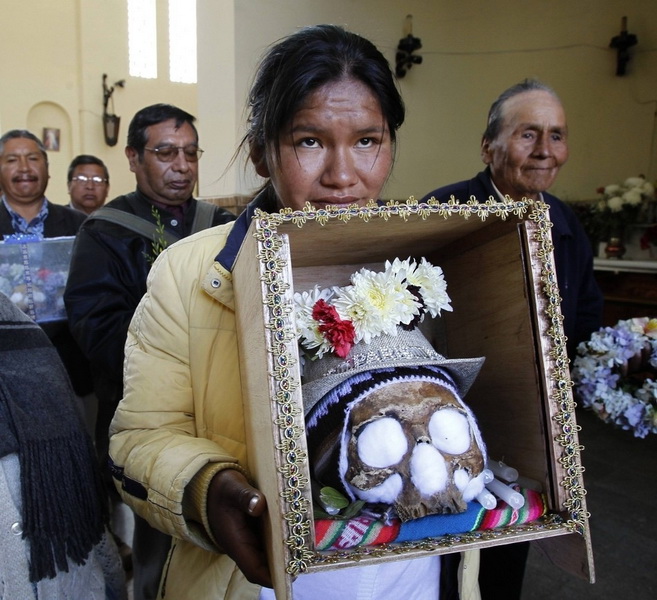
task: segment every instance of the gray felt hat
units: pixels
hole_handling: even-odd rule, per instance
[[[368,344],[361,341],[352,348],[346,358],[341,358],[329,352],[318,360],[306,360],[302,381],[302,390],[305,415],[326,394],[339,384],[356,374],[376,369],[405,366],[406,367],[430,365],[437,366],[445,369],[453,379],[461,397],[465,396],[479,372],[484,362],[485,357],[471,358],[449,359],[436,352],[430,343],[419,329],[407,330],[397,326],[397,336],[384,334],[375,338]]]

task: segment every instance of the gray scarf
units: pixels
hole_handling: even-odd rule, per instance
[[[41,328],[12,304],[7,297],[0,293],[0,457],[17,452],[20,462],[23,529],[30,546],[30,581],[54,577],[57,571],[68,571],[67,557],[77,564],[83,564],[94,545],[98,543],[103,533],[106,514],[104,503],[105,493],[96,463],[91,440],[84,430],[81,418],[75,406],[75,397],[67,374],[56,351]]]

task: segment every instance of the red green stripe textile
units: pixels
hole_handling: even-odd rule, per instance
[[[363,545],[377,545],[394,541],[399,533],[400,521],[395,519],[391,524],[386,525],[381,521],[373,517],[362,515],[346,521],[342,520],[319,520],[315,522],[316,550],[335,549],[345,549]]]
[[[547,513],[547,505],[545,496],[530,489],[516,488],[525,498],[525,505],[519,510],[513,509],[500,499],[496,508],[492,510],[486,510],[474,501],[470,503],[466,512],[455,515],[431,515],[402,524],[398,519],[393,519],[387,525],[371,516],[361,515],[351,520],[315,520],[316,551],[333,549],[342,550],[359,546],[374,545],[399,541],[416,541],[431,537],[438,537],[443,535],[498,528],[513,524],[517,525],[533,521]]]

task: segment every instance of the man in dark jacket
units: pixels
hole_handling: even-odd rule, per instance
[[[42,142],[33,134],[26,130],[10,130],[0,137],[0,187],[2,198],[0,205],[0,235],[29,234],[44,238],[75,235],[85,216],[64,206],[54,204],[47,200],[45,193],[49,178],[47,152]]]
[[[10,130],[0,137],[0,188],[2,194],[0,204],[0,238],[17,234],[33,236],[39,239],[67,236],[75,236],[86,216],[67,207],[50,202],[45,195],[49,177],[47,152],[41,140],[27,130]],[[91,393],[92,387],[89,365],[71,335],[65,321],[53,321],[40,324],[60,355],[79,398]]]
[[[526,198],[541,199],[549,205],[556,268],[569,355],[572,360],[578,343],[589,339],[591,333],[600,327],[603,299],[593,275],[591,245],[577,217],[567,205],[545,191],[552,185],[561,167],[568,159],[567,128],[563,107],[552,89],[537,81],[527,80],[506,90],[490,108],[487,128],[482,138],[481,157],[487,168],[472,179],[441,187],[426,195],[424,200],[434,197],[440,201],[447,201],[452,196],[464,202],[473,197],[483,203],[490,197],[501,199],[506,195],[515,200]]]
[[[172,105],[156,104],[140,110],[130,122],[125,153],[137,183],[136,191],[116,198],[91,216],[80,230],[74,247],[65,300],[71,331],[91,363],[99,405],[96,433],[96,443],[101,460],[106,462],[109,424],[123,393],[122,370],[127,329],[134,312],[146,289],[146,277],[157,255],[164,247],[199,230],[233,220],[235,216],[226,210],[196,200],[192,197],[198,174],[198,161],[202,153],[192,115]],[[155,597],[163,560],[169,543],[153,538],[164,535],[152,529],[143,536],[141,531],[150,529],[144,520],[136,518],[133,546],[133,562],[135,574],[135,599]]]
[[[452,195],[463,203],[473,197],[480,202],[507,196],[514,200],[525,198],[545,201],[550,207],[555,265],[562,302],[561,306],[569,356],[573,359],[578,343],[589,338],[601,325],[603,298],[593,276],[591,245],[575,214],[561,200],[545,192],[553,183],[561,167],[568,159],[567,128],[565,114],[560,100],[552,89],[537,80],[525,80],[503,92],[490,108],[486,129],[482,137],[481,156],[487,168],[472,179],[441,187],[426,195],[425,200],[433,197],[440,201],[448,201]],[[520,599],[528,546],[526,542],[482,549],[479,580],[482,600],[501,598],[508,600]]]

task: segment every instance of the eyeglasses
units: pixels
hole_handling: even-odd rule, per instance
[[[94,176],[90,177],[83,175],[79,175],[72,177],[72,181],[77,183],[84,184],[90,183],[95,186],[97,186],[108,183],[108,179],[99,177],[100,176]]]
[[[185,159],[189,162],[197,162],[203,153],[203,150],[192,144],[185,146],[165,146],[154,148],[145,147],[144,149],[153,152],[155,154],[159,161],[167,163],[172,162],[176,159],[180,151],[182,151]]]

